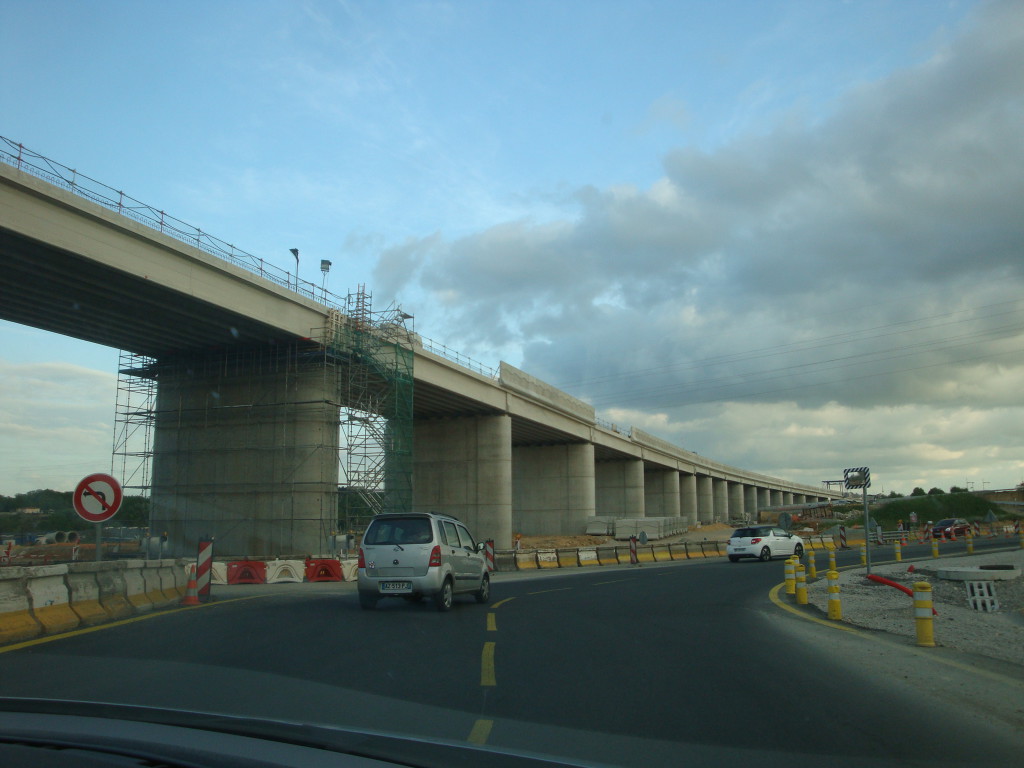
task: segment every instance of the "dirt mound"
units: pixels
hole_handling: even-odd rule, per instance
[[[528,536],[524,535],[521,540],[520,549],[584,548],[608,544],[614,544],[614,540],[607,536]]]
[[[624,546],[625,541],[617,541],[611,536],[533,536],[523,535],[521,541],[521,550],[565,548],[566,549],[602,546]],[[704,525],[698,528],[691,527],[688,533],[672,536],[659,541],[663,543],[689,541],[693,542],[706,540],[711,541],[726,541],[734,530],[732,526],[724,523],[716,523]]]

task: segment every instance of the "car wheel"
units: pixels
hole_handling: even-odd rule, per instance
[[[435,594],[434,599],[438,611],[445,612],[451,609],[453,602],[453,588],[451,579],[446,579],[443,584],[439,592]]]
[[[728,557],[730,561],[731,562],[735,563],[736,561],[737,563],[740,558],[737,556],[733,555],[729,555]]]
[[[377,601],[377,597],[371,594],[363,592],[358,593],[360,607],[364,610],[371,610],[375,609]]]
[[[478,603],[484,604],[488,602],[490,598],[490,590],[489,575],[484,574],[480,587],[476,593],[475,598]]]
[[[760,551],[759,559],[764,562],[770,561],[772,556],[771,551],[767,546]]]
[[[801,558],[803,554],[804,550],[802,546],[798,544],[794,550],[794,554],[797,558]]]

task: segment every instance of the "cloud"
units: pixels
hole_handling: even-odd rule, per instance
[[[919,64],[849,90],[825,117],[810,124],[790,115],[768,130],[736,136],[712,152],[681,146],[664,156],[664,177],[649,187],[582,187],[575,193],[576,214],[542,222],[519,218],[449,242],[433,236],[401,247],[416,256],[415,277],[406,288],[423,290],[435,326],[449,329],[448,343],[481,357],[494,349],[518,351],[518,365],[611,413],[630,412],[636,425],[689,446],[698,438],[721,459],[744,466],[804,471],[784,454],[806,458],[819,472],[849,462],[844,436],[877,430],[859,446],[884,455],[904,478],[917,467],[994,466],[977,444],[981,413],[990,432],[987,445],[1019,443],[993,414],[1020,421],[1019,394],[1024,383],[1024,222],[1019,210],[1024,180],[1024,6],[1013,2],[982,5],[960,33]],[[913,423],[892,418],[905,413],[942,423],[957,418],[972,427],[903,442]],[[749,423],[730,423],[730,413],[770,413],[764,451],[751,442]],[[395,254],[386,254],[377,269],[384,274],[404,268]],[[878,447],[895,430],[899,450]],[[721,445],[713,430],[740,438]],[[996,462],[1010,479],[1012,462]],[[653,104],[651,115],[674,105]]]
[[[13,364],[0,358],[0,460],[5,464],[4,487],[0,487],[0,494],[11,495],[39,487],[52,487],[57,490],[70,490],[87,473],[110,470],[114,409],[116,398],[116,376],[64,363],[39,363]]]

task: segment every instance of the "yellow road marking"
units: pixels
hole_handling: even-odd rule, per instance
[[[496,618],[494,612],[489,612],[487,615],[487,631],[496,631]]]
[[[810,615],[789,605],[781,600],[778,596],[779,591],[785,586],[784,582],[778,584],[770,590],[769,595],[770,600],[777,606],[794,614],[802,618],[822,625],[831,628],[851,632],[858,635],[867,636],[852,627],[847,626],[831,621],[821,619]]]
[[[0,647],[0,653],[4,653],[72,637],[92,633],[162,616],[166,616],[177,613],[181,610],[192,610],[239,601],[255,599],[269,596],[271,595],[255,595],[218,601],[182,609],[177,607],[145,614],[139,616],[47,636]]]
[[[572,589],[572,587],[565,588],[560,588],[530,592],[526,594],[531,595],[536,595],[548,593],[553,592],[564,591],[568,591]]]
[[[493,726],[493,721],[485,719],[478,719],[475,723],[467,739],[468,742],[477,745],[485,745]]]
[[[871,641],[896,645],[906,651],[926,659],[930,662],[942,664],[962,671],[988,678],[993,681],[1024,689],[1024,684],[1000,674],[996,674],[984,669],[976,667],[937,655],[930,649],[917,647],[916,645],[904,645],[895,643],[882,637],[866,633],[856,628],[840,624],[833,620],[824,620],[807,614],[787,604],[778,597],[779,593],[785,582],[778,584],[770,590],[769,597],[774,604],[802,618],[830,628],[849,632],[861,638]]]
[[[594,583],[594,585],[603,585],[617,583],[627,581],[631,579],[616,579],[612,580],[599,582]]]
[[[491,609],[494,610],[506,603],[517,598],[513,597],[508,597],[491,605]]]
[[[483,648],[481,659],[481,686],[496,686],[494,663],[495,642],[485,642]]]

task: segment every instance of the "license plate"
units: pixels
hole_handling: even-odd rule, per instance
[[[406,592],[411,591],[411,583],[407,581],[385,581],[380,583],[379,587],[381,592]]]
[[[733,550],[735,552],[744,552],[746,551],[746,547],[734,547]]]

